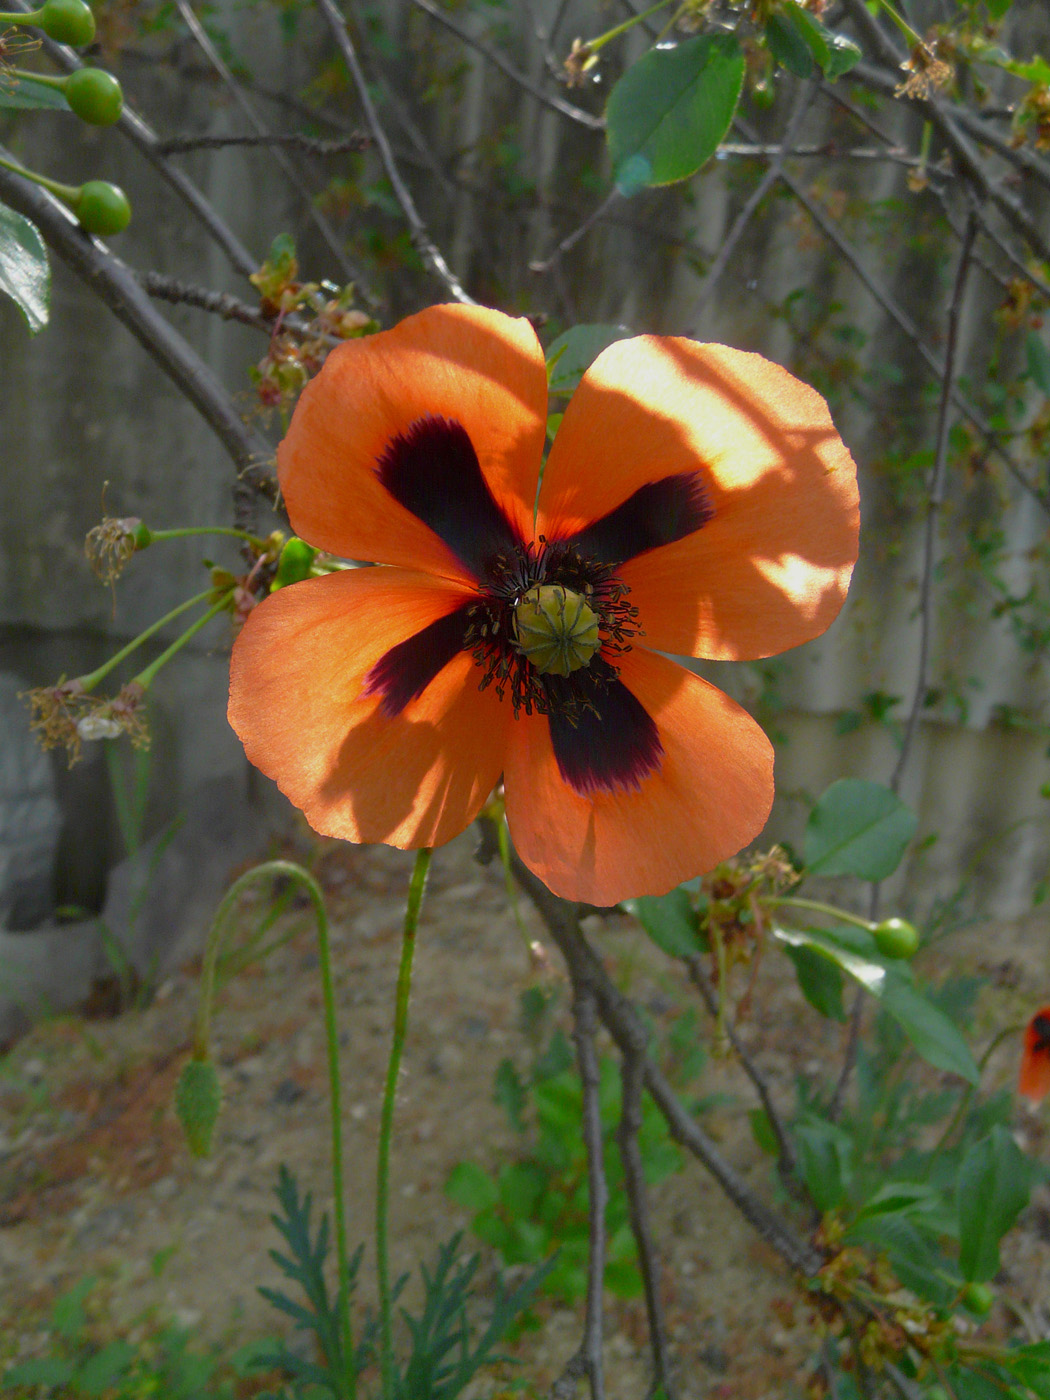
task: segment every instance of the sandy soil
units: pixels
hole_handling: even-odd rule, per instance
[[[279,1279],[267,1252],[277,1241],[269,1216],[277,1165],[286,1162],[320,1202],[328,1199],[326,1082],[320,987],[311,923],[304,908],[292,908],[279,927],[299,930],[284,947],[242,973],[220,993],[212,1043],[225,1097],[212,1157],[198,1162],[187,1153],[171,1108],[173,1086],[189,1044],[197,991],[193,968],[164,982],[151,1006],[108,1020],[65,1019],[41,1025],[0,1062],[0,1322],[6,1339],[0,1355],[31,1355],[44,1347],[40,1311],[85,1272],[97,1275],[116,1330],[135,1328],[148,1309],[235,1343],[275,1330],[275,1315],[254,1289]],[[412,1011],[394,1145],[392,1268],[396,1274],[432,1258],[434,1246],[468,1221],[441,1189],[451,1167],[467,1157],[495,1166],[515,1148],[515,1137],[492,1097],[494,1072],[501,1058],[528,1059],[517,1010],[523,989],[560,981],[555,950],[547,968],[538,967],[509,910],[501,870],[476,865],[470,835],[436,854],[420,932]],[[696,1166],[666,1179],[653,1193],[664,1291],[681,1399],[800,1395],[812,1360],[808,1307],[782,1265]],[[304,837],[290,854],[314,865],[330,901],[346,1107],[345,1131],[351,1237],[369,1239],[379,1095],[387,1053],[400,925],[411,858],[398,852],[310,842]],[[838,1028],[817,1026],[779,962],[760,976],[745,1037],[786,1098],[794,1072],[814,1069],[837,1048]],[[658,1025],[688,1000],[673,969],[624,918],[588,924],[620,985],[644,1002]],[[758,1159],[747,1125],[753,1092],[734,1065],[712,1060],[701,1092],[729,1096],[705,1121],[730,1159],[765,1196],[774,1193],[767,1161]],[[993,1024],[1027,1001],[1033,977],[1047,977],[1046,954],[1029,932],[1021,941],[963,939],[965,955],[989,980]],[[1012,1246],[1004,1286],[1036,1320],[1050,1290],[1046,1196],[1036,1201]],[[611,1303],[607,1318],[609,1400],[646,1395],[646,1348],[642,1305]],[[580,1321],[572,1311],[542,1304],[543,1328],[521,1340],[522,1372],[542,1394],[577,1346]],[[1043,1120],[1030,1116],[1019,1125],[1036,1151],[1048,1151]],[[521,906],[531,937],[543,934],[529,908]],[[1009,1045],[991,1073],[1011,1074]],[[362,1296],[370,1297],[371,1261],[367,1254]]]

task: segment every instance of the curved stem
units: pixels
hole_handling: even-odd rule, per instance
[[[775,908],[783,906],[802,909],[823,914],[839,921],[852,924],[871,932],[873,928],[872,921],[842,909],[822,902],[799,897],[781,896],[763,902],[769,907]]]
[[[80,192],[79,187],[75,187],[56,182],[13,161],[0,156],[0,166],[40,186],[59,199],[68,204],[74,203]]]
[[[382,1105],[377,1161],[376,1224],[376,1243],[381,1335],[382,1394],[385,1400],[394,1400],[394,1374],[392,1328],[392,1302],[389,1273],[388,1228],[389,1202],[389,1162],[396,1091],[407,1028],[415,938],[432,852],[431,848],[424,847],[417,852],[410,883],[396,990],[393,1033]]]
[[[95,671],[78,679],[82,691],[89,692],[128,656],[170,622],[194,606],[206,601],[212,596],[214,590],[210,588],[185,601],[153,623]]]
[[[249,532],[232,527],[212,526],[200,526],[198,527],[182,527],[149,531],[149,542],[153,543],[171,539],[207,535],[222,535],[237,538],[256,546],[264,546],[265,542]]]
[[[338,1028],[336,1017],[327,914],[322,891],[313,876],[294,862],[277,859],[258,865],[237,879],[221,900],[208,933],[204,955],[192,1053],[195,1060],[208,1058],[211,1018],[218,962],[231,912],[244,889],[261,879],[284,877],[297,883],[307,892],[313,906],[318,938],[318,949],[324,1009],[329,1084],[333,1201],[339,1296],[339,1314],[344,1370],[344,1394],[352,1400],[357,1390],[349,1302],[349,1260],[345,1214]]]

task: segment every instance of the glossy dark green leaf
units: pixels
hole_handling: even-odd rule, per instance
[[[813,57],[803,35],[784,11],[778,11],[768,16],[765,27],[765,37],[770,52],[777,63],[801,79],[811,77],[815,70]]]
[[[859,779],[842,779],[832,784],[821,797],[809,817],[804,840],[804,860],[810,872],[828,875],[851,874],[870,881],[884,880],[896,869],[916,829],[916,815],[888,788],[876,783]]]
[[[1018,1148],[1009,1130],[997,1124],[987,1136],[970,1146],[960,1166],[955,1190],[960,1236],[959,1266],[967,1281],[987,1282],[999,1271],[999,1243],[1028,1203],[1032,1181],[1032,1164]]]
[[[628,70],[612,89],[607,109],[607,131],[615,182],[622,194],[631,195],[648,186],[670,184],[690,177],[712,156],[728,130],[739,100],[744,76],[744,56],[734,35],[722,33],[701,35],[670,47],[654,48]]]
[[[0,289],[15,301],[25,318],[31,333],[35,334],[47,325],[49,314],[50,284],[50,269],[46,247],[36,226],[15,211],[0,204]]]
[[[843,1004],[843,972],[827,955],[803,945],[788,945],[784,948],[794,966],[800,989],[808,1002],[823,1016],[841,1022],[848,1018]]]

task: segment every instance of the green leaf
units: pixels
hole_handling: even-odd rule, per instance
[[[118,1339],[93,1354],[80,1367],[75,1377],[78,1393],[88,1397],[100,1397],[113,1389],[119,1379],[129,1368],[135,1357],[135,1350],[126,1340]]]
[[[525,1126],[523,1116],[526,1098],[526,1091],[518,1072],[509,1058],[504,1058],[498,1066],[495,1078],[494,1100],[503,1107],[512,1126],[518,1131],[523,1131]]]
[[[1045,396],[1050,397],[1050,352],[1040,336],[1034,331],[1029,333],[1026,344],[1027,366],[1029,375],[1033,382]]]
[[[760,1150],[769,1156],[778,1157],[780,1152],[780,1146],[771,1124],[769,1117],[763,1109],[756,1108],[750,1110],[748,1114],[749,1121],[754,1139]]]
[[[857,1217],[858,1221],[888,1214],[923,1214],[939,1209],[942,1199],[941,1192],[925,1182],[889,1182],[879,1187],[860,1209]]]
[[[852,1174],[853,1139],[845,1130],[821,1118],[812,1117],[795,1125],[793,1135],[805,1184],[817,1207],[822,1213],[836,1208],[844,1199]]]
[[[738,42],[732,34],[708,34],[689,39],[670,48],[655,48],[625,72],[611,92],[606,114],[610,154],[617,188],[627,197],[648,186],[669,184],[691,177],[714,153],[730,125],[739,100],[744,74],[744,58]]]
[[[685,958],[697,952],[700,946],[697,931],[697,919],[688,889],[679,887],[662,896],[644,896],[625,901],[623,907],[636,918],[652,941],[670,957]]]
[[[951,1020],[919,991],[900,968],[894,966],[887,978],[881,1001],[888,1014],[896,1020],[920,1056],[936,1067],[956,1074],[975,1086],[979,1081],[980,1073],[967,1044]]]
[[[789,946],[784,947],[794,966],[800,989],[808,1002],[823,1016],[841,1022],[846,1021],[847,1015],[843,1003],[843,973],[828,956],[804,945]]]
[[[889,789],[877,783],[858,779],[842,779],[832,784],[821,797],[809,817],[804,840],[804,858],[811,874],[829,875],[851,874],[872,882],[885,879],[896,869],[916,829],[916,815]]]
[[[498,1186],[478,1164],[471,1162],[460,1162],[452,1169],[445,1183],[445,1194],[456,1203],[471,1211],[480,1211],[490,1208],[496,1204],[499,1198]]]
[[[956,1188],[956,1202],[960,1231],[960,1268],[966,1281],[987,1282],[999,1270],[999,1243],[1028,1203],[1032,1181],[1032,1165],[1017,1146],[1008,1130],[997,1124],[988,1136],[971,1145],[960,1165]]]
[[[814,69],[813,56],[802,32],[786,12],[779,11],[769,15],[765,25],[765,36],[768,48],[776,62],[797,77],[807,78],[813,75]]]
[[[887,975],[886,963],[877,955],[873,938],[862,930],[840,927],[833,929],[803,929],[778,927],[773,930],[775,937],[789,948],[808,948],[828,959],[861,984],[867,991],[876,996],[882,995]]]
[[[573,327],[556,338],[550,346],[546,357],[549,389],[552,394],[569,395],[575,390],[583,374],[602,351],[617,340],[630,337],[632,333],[626,326],[609,324],[584,324]]]
[[[1004,1358],[1004,1363],[1015,1377],[1028,1387],[1042,1400],[1050,1400],[1050,1342],[1042,1341],[1019,1347],[1009,1352]]]
[[[825,75],[831,82],[848,72],[859,63],[863,55],[859,47],[847,37],[825,31],[829,50],[829,56],[824,68]]]
[[[5,1372],[0,1383],[3,1389],[12,1389],[16,1386],[42,1386],[57,1387],[67,1385],[74,1375],[74,1367],[71,1361],[56,1357],[30,1358],[13,1366]]]
[[[0,108],[27,110],[32,109],[41,109],[71,111],[62,90],[24,78],[18,80],[17,84],[9,88],[0,83]]]
[[[31,333],[36,334],[47,325],[49,314],[50,270],[46,247],[36,226],[13,210],[0,204],[0,289],[14,300],[24,315]]]

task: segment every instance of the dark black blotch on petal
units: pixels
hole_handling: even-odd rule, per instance
[[[580,795],[587,798],[603,792],[612,793],[638,790],[643,780],[658,768],[664,751],[655,722],[635,695],[618,679],[608,679],[609,668],[601,661],[566,678],[545,677],[552,702],[548,718],[552,745],[562,779]]]
[[[465,647],[468,605],[424,627],[420,632],[391,648],[370,670],[365,678],[364,695],[382,695],[381,710],[389,719],[398,716],[412,700],[419,697],[444,667]]]
[[[619,506],[571,538],[582,558],[608,565],[619,565],[641,553],[679,540],[701,528],[714,514],[699,475],[693,471],[668,476],[641,487]]]
[[[479,581],[487,578],[493,559],[513,551],[520,541],[490,491],[468,432],[457,421],[429,414],[414,421],[405,432],[392,437],[375,468],[381,482],[400,504],[434,530]]]

